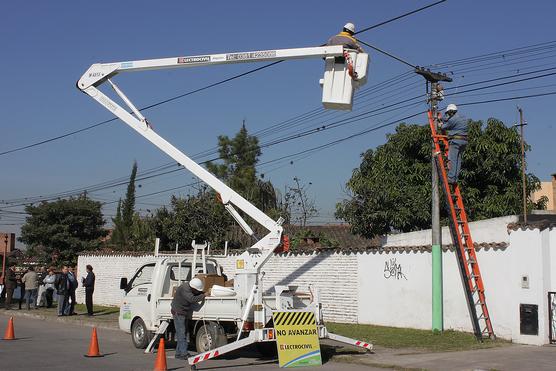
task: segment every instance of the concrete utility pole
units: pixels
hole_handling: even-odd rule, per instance
[[[521,154],[522,160],[521,164],[522,176],[522,181],[523,203],[523,218],[524,224],[527,224],[527,202],[526,179],[526,171],[525,173],[526,167],[525,160],[524,137],[524,126],[527,125],[523,120],[523,111],[519,106],[518,109],[520,116],[520,122],[519,127],[520,125],[521,141]]]
[[[433,156],[432,165],[432,208],[431,212],[432,220],[432,312],[433,316],[432,321],[432,331],[443,331],[443,293],[442,270],[442,248],[440,220],[440,208],[439,201],[440,197],[438,183],[439,178],[436,161]]]
[[[431,210],[432,224],[432,331],[443,331],[443,293],[442,270],[442,248],[440,220],[440,205],[439,178],[436,157],[442,155],[434,153],[434,144],[432,144],[432,172],[431,176],[432,184],[432,206]],[[430,103],[433,117],[436,117],[438,104],[435,96],[436,84],[432,84]]]

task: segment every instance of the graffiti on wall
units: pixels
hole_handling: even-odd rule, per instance
[[[401,264],[397,263],[396,258],[391,258],[385,262],[385,266],[383,271],[385,279],[390,279],[390,278],[398,280],[403,279],[407,280],[407,278],[403,272]]]

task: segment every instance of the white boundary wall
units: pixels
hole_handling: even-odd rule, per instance
[[[266,292],[275,285],[280,284],[299,285],[301,291],[307,292],[306,288],[310,283],[319,290],[326,320],[342,322],[357,322],[358,299],[357,280],[357,256],[353,254],[334,253],[322,254],[315,253],[308,255],[275,255],[265,264],[263,286]],[[81,255],[78,260],[78,273],[81,278],[87,264],[91,265],[96,276],[96,281],[94,295],[94,304],[119,306],[123,293],[119,288],[120,277],[126,277],[131,278],[136,270],[144,264],[154,260],[153,255],[137,256],[113,255]],[[227,258],[217,258],[228,278],[232,278],[235,273],[235,257],[231,256]],[[84,288],[78,288],[76,298],[79,303],[84,303]]]
[[[375,324],[399,327],[430,329],[432,320],[431,299],[432,294],[430,249],[404,249],[400,246],[421,246],[430,243],[430,230],[387,237],[385,249],[354,253],[328,252],[308,254],[286,254],[273,256],[265,266],[264,287],[266,291],[276,284],[292,284],[304,287],[311,283],[319,289],[326,321],[330,321]],[[505,243],[507,247],[481,248],[477,253],[486,289],[487,301],[496,335],[520,343],[541,345],[548,343],[549,332],[547,292],[556,290],[556,228],[508,231],[507,224],[516,220],[512,218],[499,218],[471,224],[472,232],[476,243]],[[153,256],[106,256],[83,255],[79,257],[78,268],[79,276],[87,264],[91,264],[96,274],[95,304],[118,305],[123,294],[119,287],[119,277],[131,277],[137,268],[149,261],[153,261]],[[448,250],[443,253],[444,301],[444,328],[472,331],[470,320],[454,251]],[[539,335],[520,335],[520,304],[538,304]],[[218,258],[229,278],[235,274],[235,257],[231,256],[227,258]],[[78,302],[84,302],[84,289],[78,289]],[[522,279],[526,275],[529,280],[529,288],[522,288]]]

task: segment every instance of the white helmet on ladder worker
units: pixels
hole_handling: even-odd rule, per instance
[[[192,279],[189,281],[189,285],[191,288],[196,290],[202,292],[204,288],[204,284],[203,281],[196,277]]]
[[[349,22],[345,24],[343,28],[344,28],[344,32],[346,30],[352,33],[353,35],[355,32],[355,25],[353,23]]]
[[[445,112],[448,113],[452,113],[452,112],[454,113],[458,111],[458,109],[456,105],[454,104],[449,104],[446,109]]]

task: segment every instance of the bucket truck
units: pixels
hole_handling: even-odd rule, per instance
[[[230,296],[227,291],[221,296],[217,293],[206,298],[205,303],[193,314],[198,323],[202,323],[195,332],[208,334],[206,323],[211,322],[218,329],[209,337],[211,346],[203,349],[203,342],[197,342],[199,354],[188,359],[189,364],[194,368],[198,363],[253,343],[276,341],[272,322],[272,313],[276,311],[297,311],[314,312],[319,336],[371,350],[371,344],[330,333],[323,322],[322,307],[316,294],[304,295],[297,292],[295,286],[275,286],[273,296],[263,296],[262,281],[263,267],[282,241],[283,219],[273,220],[244,198],[157,133],[140,111],[116,84],[114,80],[117,75],[124,73],[173,68],[183,68],[230,64],[314,58],[325,60],[325,71],[320,83],[323,89],[322,102],[325,108],[349,110],[352,106],[354,90],[367,82],[368,56],[340,45],[329,46],[225,53],[93,64],[77,82],[78,89],[88,95],[138,133],[215,190],[225,208],[247,234],[254,237],[254,232],[237,209],[247,215],[266,229],[267,233],[237,257],[233,289]],[[172,292],[171,286],[175,279],[175,266],[180,276],[182,266],[194,273],[197,264],[181,257],[166,257],[141,267],[130,281],[121,283],[121,287],[126,290],[120,313],[120,326],[134,336],[144,332],[164,333],[172,317],[168,310]],[[119,98],[119,103],[99,88],[108,84]],[[218,271],[217,263],[203,261],[205,274],[209,270]],[[230,332],[239,334],[236,341],[228,343],[226,339]],[[151,308],[143,311],[138,309],[142,305]],[[212,350],[216,338],[221,339]],[[133,293],[141,299],[132,300]],[[140,340],[137,345],[146,344]]]

